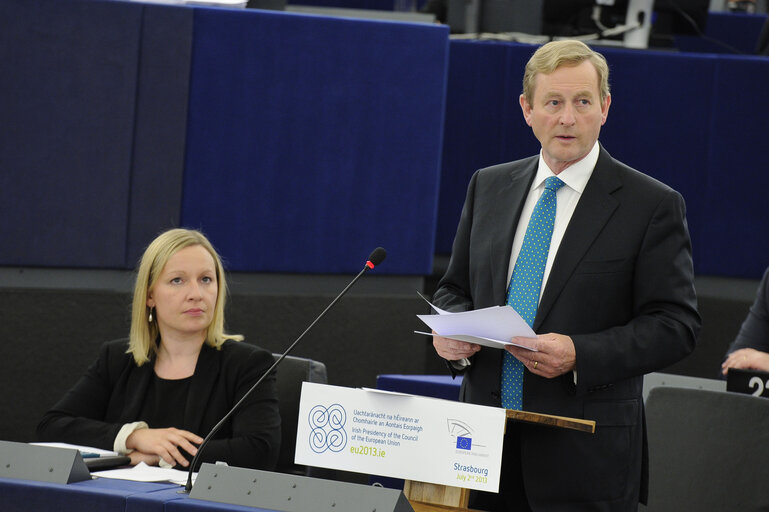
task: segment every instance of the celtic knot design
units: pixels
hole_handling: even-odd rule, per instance
[[[312,450],[317,453],[322,453],[328,450],[335,452],[341,451],[347,445],[347,434],[344,428],[347,418],[345,409],[339,404],[333,404],[327,408],[321,405],[317,405],[310,410],[308,418],[311,429],[309,439],[309,443]]]

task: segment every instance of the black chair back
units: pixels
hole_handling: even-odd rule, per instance
[[[300,357],[286,356],[277,369],[277,386],[281,419],[281,431],[282,437],[280,453],[276,471],[285,473],[310,476],[309,468],[294,463],[300,398],[302,382],[327,383],[327,371],[324,363]],[[277,359],[280,354],[272,354]]]
[[[769,510],[769,488],[766,478],[769,461],[769,399],[734,393],[670,387],[656,387],[651,390],[646,401],[650,471],[648,512],[675,511],[721,512],[726,510],[744,512]]]

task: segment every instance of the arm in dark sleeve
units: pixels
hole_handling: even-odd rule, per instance
[[[446,272],[440,281],[432,299],[433,304],[444,310],[455,312],[466,311],[474,309],[470,281],[470,248],[476,185],[478,175],[477,171],[473,176],[468,187],[466,198],[453,244],[451,258]]]
[[[267,376],[255,390],[246,399],[228,421],[230,425],[229,433],[223,437],[215,436],[204,450],[200,458],[200,462],[226,461],[230,466],[269,470],[273,469],[277,463],[280,446],[280,421],[275,372]],[[254,347],[247,358],[241,361],[229,360],[222,371],[228,372],[225,379],[233,379],[233,385],[228,387],[234,389],[233,404],[238,402],[262,375],[274,362],[273,356],[267,351]]]
[[[444,310],[455,312],[466,311],[474,309],[470,288],[469,275],[469,263],[471,232],[477,177],[477,171],[471,179],[452,248],[451,258],[446,272],[440,281],[432,299],[432,303]],[[452,377],[462,374],[470,364],[470,360],[453,361],[443,360]]]
[[[739,349],[746,348],[752,348],[764,352],[769,352],[769,267],[765,272],[760,284],[754,301],[750,308],[749,312],[742,325],[739,332],[727,351],[727,355]]]
[[[95,447],[112,451],[114,444],[114,440],[122,424],[104,421],[113,386],[110,376],[110,353],[116,351],[124,352],[126,345],[122,342],[110,342],[102,345],[97,359],[73,387],[44,415],[37,428],[36,434],[39,441],[62,442]]]

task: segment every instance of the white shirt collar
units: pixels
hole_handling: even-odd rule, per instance
[[[600,152],[600,146],[597,140],[593,147],[585,157],[563,170],[558,176],[567,186],[581,195],[585,188],[591,176],[597,162]],[[540,152],[537,173],[533,182],[531,190],[544,186],[544,182],[547,178],[555,175],[545,162],[541,150]]]

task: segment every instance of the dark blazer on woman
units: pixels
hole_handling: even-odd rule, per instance
[[[521,427],[521,460],[503,463],[521,464],[527,496],[533,510],[634,510],[640,498],[644,500],[647,477],[644,411],[642,397],[643,374],[664,368],[692,352],[700,324],[694,289],[691,249],[683,198],[669,187],[618,162],[601,147],[598,162],[567,227],[543,293],[533,326],[535,333],[561,333],[572,337],[576,351],[576,385],[572,372],[550,380],[525,371],[523,387],[523,410],[597,421],[595,435],[546,427]],[[453,312],[506,304],[508,266],[512,244],[521,210],[539,164],[537,156],[476,171],[470,183],[448,268],[433,298],[435,305]],[[465,372],[461,397],[468,402],[499,407],[502,351],[483,347],[473,358]]]
[[[760,283],[756,296],[747,316],[743,322],[739,332],[727,351],[727,355],[739,349],[746,348],[752,348],[764,352],[769,352],[769,268],[767,268]]]
[[[136,365],[131,354],[127,354],[127,340],[115,340],[102,346],[97,360],[86,373],[43,418],[37,429],[39,440],[65,442],[111,450],[116,436],[123,425],[137,421],[147,421],[152,429],[151,419],[138,417],[154,373],[154,358],[140,367]],[[173,426],[204,437],[273,363],[273,356],[263,349],[242,342],[226,341],[219,351],[205,344],[199,356],[186,401],[183,424]],[[273,469],[277,461],[280,444],[280,419],[274,374],[267,377],[209,443],[200,458],[200,462],[224,461],[233,466],[261,469]]]

